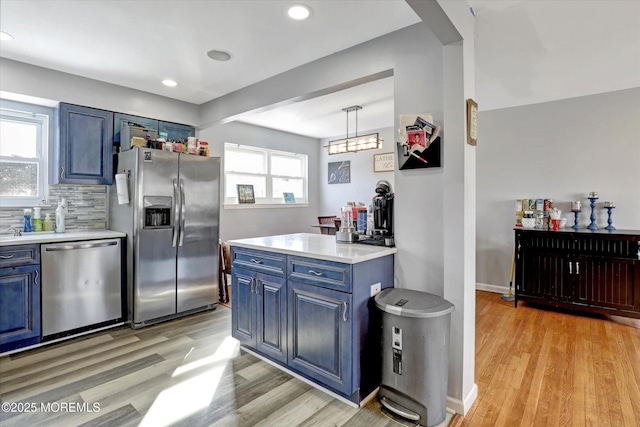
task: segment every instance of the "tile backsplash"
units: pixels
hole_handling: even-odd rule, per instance
[[[55,212],[60,198],[65,197],[67,201],[67,213],[65,219],[65,227],[67,231],[80,230],[106,230],[107,212],[107,186],[95,185],[74,186],[70,185],[50,185],[49,190],[48,206],[41,209],[41,216],[43,220],[48,212],[55,221]],[[0,212],[0,231],[11,227],[23,228],[23,211],[25,207],[1,207]]]

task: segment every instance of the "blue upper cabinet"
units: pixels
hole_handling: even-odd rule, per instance
[[[94,184],[111,185],[113,178],[112,172],[113,134],[114,112],[61,103],[56,110],[57,140],[55,144],[53,183],[58,184]]]
[[[113,139],[114,143],[120,143],[120,131],[122,127],[131,125],[135,125],[143,127],[146,129],[151,129],[158,130],[158,120],[131,115],[120,113],[114,113],[114,122]]]
[[[168,140],[175,140],[173,141],[181,140],[187,142],[188,137],[195,137],[195,128],[191,126],[180,124],[173,123],[169,122],[159,121],[158,124],[158,131],[167,133]]]

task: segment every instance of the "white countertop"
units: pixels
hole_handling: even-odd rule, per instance
[[[397,253],[397,248],[373,246],[355,243],[336,243],[336,236],[319,234],[301,233],[232,240],[228,241],[228,245],[252,249],[271,251],[291,255],[301,256],[353,264]]]
[[[0,246],[4,246],[25,244],[48,243],[100,239],[126,237],[125,233],[108,230],[86,230],[82,231],[75,231],[62,233],[42,232],[23,233],[22,236],[14,236],[10,234],[4,234],[0,235]]]

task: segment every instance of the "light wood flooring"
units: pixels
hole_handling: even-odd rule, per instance
[[[456,418],[451,426],[617,426],[640,427],[640,330],[601,318],[567,311],[556,311],[537,308],[521,303],[515,309],[512,302],[503,301],[498,294],[476,291],[476,368],[475,377],[479,392],[477,400],[464,418]]]
[[[382,413],[376,400],[359,410],[345,404],[239,349],[230,336],[230,310],[220,305],[216,310],[137,330],[123,327],[0,358],[0,399],[2,403],[34,404],[35,412],[12,413],[0,412],[0,426],[223,426],[303,426],[390,427],[400,425]],[[497,294],[477,291],[476,380],[480,394],[466,417],[454,416],[451,426],[562,426],[640,426],[640,330],[599,318],[539,309],[521,305],[516,309]],[[51,404],[48,412],[42,411],[41,403]],[[68,408],[57,407],[54,402],[65,402]],[[99,405],[99,411],[88,412],[95,404]]]

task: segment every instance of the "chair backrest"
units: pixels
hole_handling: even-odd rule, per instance
[[[335,216],[318,216],[318,220],[319,224],[333,224],[335,219],[338,218]]]

